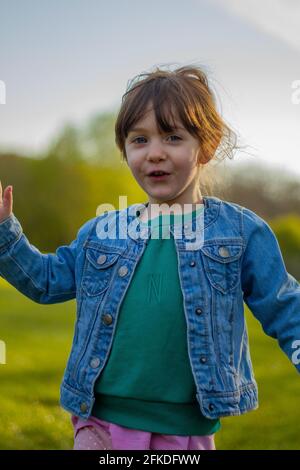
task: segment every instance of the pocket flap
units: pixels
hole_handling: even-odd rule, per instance
[[[89,262],[97,269],[105,269],[114,264],[117,260],[120,255],[118,254],[120,253],[108,253],[99,251],[94,249],[88,248],[86,252],[86,255]]]
[[[203,245],[201,249],[204,254],[210,258],[221,263],[228,263],[238,259],[241,255],[244,247],[240,244],[236,244],[230,243],[231,244],[221,243],[211,245]]]

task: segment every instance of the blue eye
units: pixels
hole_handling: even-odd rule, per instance
[[[181,138],[175,135],[173,135],[169,137],[177,137],[175,138],[181,140]]]
[[[146,139],[143,137],[139,137],[135,138],[132,142],[134,143],[139,139]],[[181,138],[175,135],[172,135],[168,137],[177,137],[175,138],[181,140]]]
[[[135,143],[138,139],[143,139],[143,137],[138,137],[136,138],[131,142]]]

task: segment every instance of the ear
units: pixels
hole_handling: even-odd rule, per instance
[[[213,157],[213,155],[211,155],[205,154],[201,152],[200,156],[199,157],[198,163],[199,163],[203,165],[207,164]]]
[[[200,147],[198,154],[197,161],[197,165],[204,165],[208,163],[212,158],[212,156],[209,156],[208,152],[203,151],[202,147],[201,149]]]
[[[209,139],[201,145],[201,149],[199,153],[199,162],[204,165],[208,163],[208,162],[212,160],[219,145],[221,141],[222,135],[220,132],[219,136],[216,132],[215,135],[213,139]]]

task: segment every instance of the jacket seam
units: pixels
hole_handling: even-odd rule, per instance
[[[17,261],[14,257],[9,254],[7,255],[12,259],[15,264],[22,272],[32,283],[35,288],[41,292],[45,294],[46,293],[49,297],[53,297],[57,296],[58,297],[62,295],[68,294],[72,294],[76,292],[76,290],[60,292],[59,294],[52,294],[46,291],[48,290],[36,284],[30,275],[30,274],[27,273]],[[43,265],[44,263],[44,258],[43,260]]]
[[[11,241],[6,242],[0,249],[0,256],[8,249],[13,245],[18,242],[21,238],[23,234],[23,232],[21,231],[19,232],[18,232],[16,237]]]

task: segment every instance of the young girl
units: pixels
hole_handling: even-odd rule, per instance
[[[25,295],[39,303],[55,303],[77,298],[77,316],[72,347],[61,386],[60,404],[70,412],[74,430],[74,449],[175,449],[215,449],[214,434],[220,429],[220,417],[239,415],[258,407],[257,386],[253,373],[244,314],[244,301],[259,321],[267,335],[277,338],[279,345],[299,371],[300,307],[300,285],[286,270],[276,237],[267,223],[252,211],[237,204],[202,195],[199,184],[206,164],[221,156],[229,155],[233,134],[216,110],[215,100],[204,72],[198,67],[187,66],[171,71],[159,69],[138,77],[124,95],[116,123],[116,142],[137,182],[149,196],[146,204],[133,204],[125,209],[106,212],[86,222],[70,245],[59,247],[55,254],[42,254],[30,244],[12,210],[12,187],[8,185],[0,199],[0,274]]]

